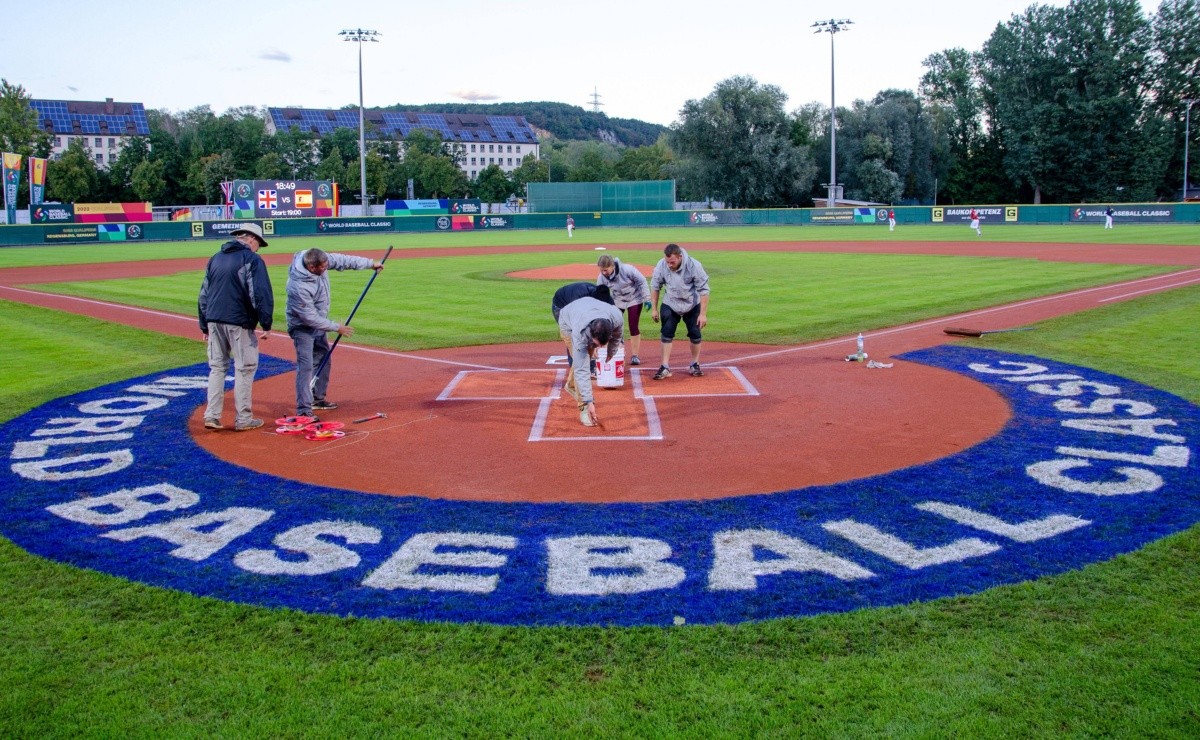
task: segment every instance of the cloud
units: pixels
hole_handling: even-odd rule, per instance
[[[258,54],[259,59],[270,61],[291,62],[291,56],[285,52],[277,49],[270,49]]]
[[[465,100],[476,102],[481,101],[496,100],[501,97],[495,94],[473,90],[458,90],[451,93],[453,97]]]

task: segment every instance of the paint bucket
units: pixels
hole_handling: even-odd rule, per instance
[[[623,387],[625,382],[624,351],[623,345],[619,345],[611,358],[607,361],[603,359],[606,352],[604,347],[598,348],[596,352],[597,374],[596,385],[601,388],[611,389]]]

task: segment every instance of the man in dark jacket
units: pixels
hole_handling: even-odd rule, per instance
[[[207,429],[223,430],[222,417],[226,373],[231,356],[235,363],[234,397],[236,409],[234,430],[243,431],[262,427],[264,422],[252,416],[252,386],[259,360],[258,339],[269,339],[273,315],[273,292],[266,265],[257,252],[268,245],[258,224],[248,223],[229,233],[234,239],[223,244],[219,252],[209,260],[198,298],[199,326],[206,339],[209,365],[208,400],[204,424]]]

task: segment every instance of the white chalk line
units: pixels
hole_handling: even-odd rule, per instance
[[[1158,280],[1173,279],[1192,273],[1200,273],[1200,267],[1187,270],[1084,289],[1048,296],[946,316],[863,334],[864,338],[887,336],[893,334],[912,331],[934,325],[1006,311],[1049,302],[1065,300],[1101,291],[1107,291]],[[820,349],[853,341],[855,337],[848,335],[818,342],[771,351],[712,361],[706,364],[717,366],[805,351]],[[1150,288],[1142,292],[1151,292],[1179,286],[1169,285]],[[1192,284],[1188,282],[1180,285]]]

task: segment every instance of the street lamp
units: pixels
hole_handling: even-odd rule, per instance
[[[1186,202],[1188,198],[1188,175],[1189,153],[1190,125],[1190,111],[1192,106],[1199,101],[1194,99],[1186,99],[1181,102],[1186,103],[1185,124],[1185,144],[1183,168],[1183,181],[1182,202]]]
[[[361,190],[360,194],[363,211],[362,216],[367,216],[368,199],[366,173],[365,130],[363,99],[362,50],[362,42],[378,42],[379,33],[373,30],[358,29],[344,30],[338,34],[346,41],[358,42],[359,84],[360,101],[359,106],[359,131]]]
[[[811,25],[817,29],[814,33],[826,32],[830,34],[831,44],[831,99],[830,122],[831,147],[830,162],[830,181],[828,185],[828,199],[827,206],[832,207],[836,204],[837,187],[836,166],[836,117],[834,63],[834,35],[853,23],[850,19],[832,19],[818,22]]]

